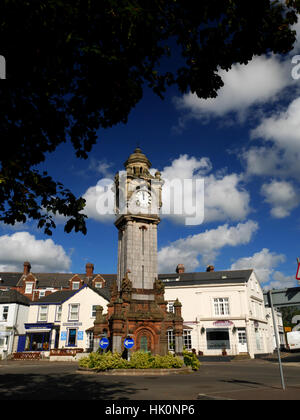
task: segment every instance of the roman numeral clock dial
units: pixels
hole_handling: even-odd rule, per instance
[[[151,205],[151,201],[152,201],[151,195],[148,191],[140,190],[136,192],[135,197],[135,204],[139,207],[146,208]]]

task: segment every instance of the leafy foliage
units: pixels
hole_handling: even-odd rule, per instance
[[[184,350],[183,353],[184,362],[186,366],[191,366],[193,370],[197,370],[199,369],[201,364],[200,363],[195,353],[190,352],[186,350]]]
[[[183,366],[183,362],[182,359],[171,354],[164,356],[157,355],[153,356],[151,354],[139,351],[132,353],[130,361],[123,359],[119,353],[113,353],[109,352],[100,354],[101,353],[92,353],[87,357],[80,359],[79,366],[102,371],[113,369],[139,369],[162,368],[179,368]]]
[[[0,83],[0,135],[2,147],[0,158],[0,221],[11,224],[32,218],[50,235],[55,225],[53,214],[63,214],[69,219],[65,227],[66,232],[73,230],[86,233],[85,217],[82,213],[85,202],[37,167],[62,143],[71,142],[77,157],[86,159],[97,139],[97,130],[109,128],[119,123],[126,123],[129,113],[141,99],[146,85],[162,98],[168,86],[177,85],[181,93],[190,90],[202,98],[215,97],[223,84],[217,69],[229,69],[234,62],[247,63],[253,56],[269,52],[286,53],[291,49],[295,40],[295,32],[289,29],[297,20],[296,12],[300,10],[300,0],[251,0],[207,0],[197,1],[175,0],[30,0],[3,0],[1,4],[0,23],[0,54],[5,57],[7,64],[7,80]]]

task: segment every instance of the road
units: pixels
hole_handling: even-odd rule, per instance
[[[48,362],[26,362],[12,361],[0,363],[0,400],[126,400],[183,400],[212,399],[300,399],[300,363],[283,363],[283,369],[288,392],[282,392],[278,366],[274,361],[258,360],[249,360],[247,361],[220,363],[203,363],[198,372],[188,374],[161,376],[111,376],[98,374],[80,373],[76,363]]]

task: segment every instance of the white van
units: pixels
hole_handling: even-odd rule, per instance
[[[289,332],[286,334],[287,340],[288,349],[291,351],[296,350],[300,350],[300,331],[291,331],[293,332]]]

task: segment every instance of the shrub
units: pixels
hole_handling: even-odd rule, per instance
[[[186,366],[191,366],[193,370],[198,370],[200,367],[200,363],[195,353],[189,352],[186,350],[183,351],[184,362]]]
[[[90,353],[89,356],[79,359],[79,366],[82,367],[103,371],[111,369],[122,369],[129,368],[138,369],[161,368],[179,368],[183,366],[183,360],[179,357],[175,357],[170,353],[164,356],[157,355],[153,356],[150,354],[139,351],[132,353],[130,361],[123,359],[119,353],[111,353],[110,351],[106,353]]]
[[[139,351],[132,353],[129,364],[131,368],[142,369],[152,368],[153,366],[154,357],[151,354]]]
[[[128,361],[122,358],[119,353],[114,353],[110,352],[99,354],[101,353],[92,353],[87,357],[83,358],[79,360],[79,366],[93,369],[103,371],[111,369],[115,369],[128,368]]]
[[[184,363],[182,359],[181,358],[177,356],[173,356],[173,355],[169,353],[169,354],[164,356],[156,355],[153,362],[153,367],[156,368],[180,368],[182,367]]]

